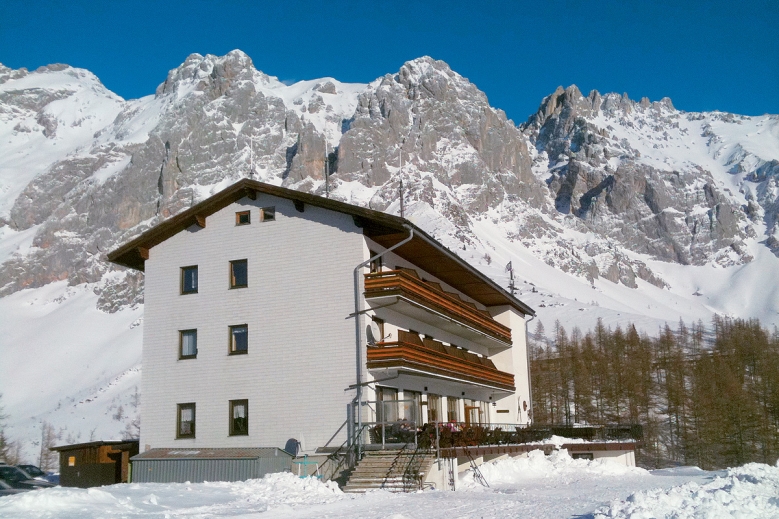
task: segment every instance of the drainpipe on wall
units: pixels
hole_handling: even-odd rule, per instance
[[[531,381],[531,375],[530,352],[530,346],[528,342],[528,324],[537,316],[533,315],[530,320],[525,320],[526,338],[526,352],[527,374],[528,381],[529,399],[529,416],[532,416],[533,412],[532,388]],[[528,426],[532,425],[532,421],[531,423],[530,420]]]
[[[362,268],[391,251],[409,242],[414,236],[414,230],[409,225],[405,224],[402,226],[409,231],[409,236],[391,247],[361,263],[354,268],[354,294],[355,316],[356,354],[356,395],[355,399],[357,406],[357,444],[358,448],[357,457],[358,462],[361,458],[362,450],[361,432],[362,426],[361,406],[362,390],[362,369],[361,346],[362,340],[360,314],[361,316],[361,305],[359,275]]]

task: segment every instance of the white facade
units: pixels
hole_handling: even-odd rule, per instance
[[[256,200],[244,198],[207,217],[206,228],[194,226],[151,248],[145,266],[145,311],[143,355],[141,448],[283,446],[288,439],[297,438],[305,450],[324,445],[343,423],[351,394],[343,390],[354,381],[354,322],[345,318],[353,309],[352,268],[362,261],[362,234],[348,215],[309,206],[299,214],[290,200],[259,194]],[[249,435],[229,436],[229,400],[249,400]],[[177,439],[177,404],[196,403],[196,438]],[[229,355],[229,325],[248,324],[248,354]],[[179,330],[197,329],[198,352],[195,359],[179,360]],[[248,259],[248,287],[230,289],[229,261]],[[180,268],[198,265],[198,293],[181,295]],[[259,208],[275,206],[275,221],[260,222]],[[235,212],[251,210],[251,224],[237,226]]]
[[[366,236],[362,221],[345,209],[316,206],[258,190],[253,198],[240,196],[198,219],[200,225],[184,225],[155,242],[153,230],[113,254],[119,264],[135,266],[127,251],[139,250],[146,275],[140,449],[167,448],[283,447],[289,439],[299,440],[303,451],[312,453],[321,447],[339,447],[346,439],[347,406],[355,396],[356,365],[353,274],[354,267],[385,248]],[[490,369],[513,375],[514,389],[496,386],[490,382],[426,372],[405,367],[368,369],[365,333],[361,345],[363,400],[376,400],[376,389],[381,386],[397,393],[397,398],[417,397],[423,404],[418,426],[427,419],[428,401],[438,396],[442,422],[447,420],[447,401],[457,404],[457,421],[474,421],[517,425],[529,423],[523,401],[530,405],[524,314],[514,305],[485,306],[400,255],[388,251],[382,259],[382,270],[412,269],[424,280],[440,284],[443,291],[455,293],[511,330],[511,343],[496,342],[455,321],[429,319],[424,307],[416,313],[363,298],[364,276],[359,276],[360,327],[364,331],[373,318],[382,319],[386,342],[396,341],[400,333],[412,331],[446,345],[452,345],[495,363]],[[231,401],[248,401],[248,434],[231,434]],[[248,347],[246,354],[230,354],[230,326],[247,325]],[[248,286],[231,289],[230,261],[247,260]],[[181,436],[179,406],[195,404],[194,434]],[[197,330],[197,355],[181,359],[180,332]],[[197,293],[182,294],[182,268],[197,266]],[[250,211],[250,224],[238,225],[235,213]],[[262,221],[262,208],[274,208],[274,220]],[[451,262],[454,255],[445,251],[436,253]],[[368,405],[362,421],[372,421]]]

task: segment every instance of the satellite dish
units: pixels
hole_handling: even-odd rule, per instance
[[[371,321],[366,330],[367,340],[368,344],[373,345],[382,340],[381,332],[379,325],[375,321]]]

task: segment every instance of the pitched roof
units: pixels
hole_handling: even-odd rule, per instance
[[[109,446],[120,448],[130,449],[134,447],[137,449],[140,440],[126,439],[128,440],[118,440],[96,441],[87,442],[83,443],[50,447],[49,450],[54,451],[63,451],[94,447]]]
[[[251,459],[268,458],[280,456],[293,457],[290,453],[275,447],[269,447],[263,448],[258,448],[160,448],[152,449],[136,455],[131,458],[133,461],[144,460],[189,459]]]
[[[416,265],[485,306],[510,305],[524,314],[535,315],[535,311],[505,290],[408,220],[396,216],[330,199],[268,184],[249,179],[242,179],[216,194],[150,229],[134,239],[108,253],[108,260],[117,264],[142,271],[150,249],[192,225],[203,224],[208,216],[244,197],[256,198],[257,192],[291,200],[297,204],[307,204],[351,215],[357,226],[362,228],[364,234],[387,249],[409,236],[406,227],[414,228],[414,239],[394,250],[396,254]]]

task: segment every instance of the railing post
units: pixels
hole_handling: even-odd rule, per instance
[[[347,445],[352,445],[353,435],[352,410],[352,406],[351,402],[347,404]]]
[[[436,449],[438,464],[438,470],[441,471],[441,462],[440,441],[439,428],[439,424],[436,420],[435,424],[436,438]]]

